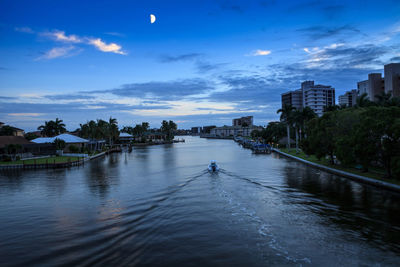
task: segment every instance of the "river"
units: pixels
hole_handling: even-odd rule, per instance
[[[186,143],[136,148],[130,153],[114,154],[88,162],[83,166],[68,169],[16,171],[0,172],[0,266],[63,265],[211,266],[347,266],[351,265],[400,266],[400,194],[365,185],[318,170],[278,155],[255,155],[230,140],[211,140],[185,136]],[[208,173],[206,169],[211,159],[216,159],[222,169],[218,175]]]

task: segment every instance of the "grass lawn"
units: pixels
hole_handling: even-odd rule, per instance
[[[60,163],[64,163],[70,161],[75,161],[79,159],[79,157],[63,156],[55,156],[57,157],[52,157],[36,159],[36,165],[37,164],[46,164],[47,161],[49,163],[47,164]],[[24,164],[22,163],[29,164],[34,164],[35,162],[35,160],[34,159],[31,159],[27,160],[21,160],[8,162],[4,162],[0,161],[0,165],[9,165]]]
[[[329,161],[327,159],[323,159],[319,160],[313,155],[307,156],[304,152],[300,150],[299,153],[296,153],[296,148],[292,148],[289,153],[286,148],[280,148],[281,151],[308,161],[319,164],[324,165],[328,167],[351,173],[358,175],[391,183],[398,185],[400,185],[400,181],[395,180],[391,179],[387,179],[383,178],[385,174],[385,170],[383,169],[372,168],[367,172],[354,168],[341,166],[339,165],[331,165]]]

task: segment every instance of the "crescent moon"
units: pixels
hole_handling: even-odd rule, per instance
[[[155,15],[151,14],[150,15],[150,21],[152,25],[156,20],[156,19]]]

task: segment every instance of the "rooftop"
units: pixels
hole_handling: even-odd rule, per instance
[[[34,144],[23,137],[19,136],[0,136],[0,148],[4,148],[6,145],[13,144],[21,144],[19,145],[28,144]]]
[[[55,139],[60,139],[66,142],[67,143],[88,143],[89,141],[85,139],[69,134],[60,134],[60,135],[53,137],[40,137],[32,140],[32,142],[37,143],[53,143]]]

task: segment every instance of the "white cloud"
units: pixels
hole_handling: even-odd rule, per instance
[[[14,30],[18,32],[33,34],[34,32],[31,28],[27,27],[15,27]]]
[[[88,37],[80,36],[72,34],[68,35],[63,31],[55,30],[56,31],[40,33],[40,35],[45,36],[57,42],[70,43],[78,44],[78,43],[96,46],[95,47],[99,50],[103,52],[109,52],[117,54],[126,55],[127,53],[123,51],[121,46],[115,43],[111,43],[107,44],[106,42],[99,38]],[[60,48],[52,49],[54,51],[49,51],[47,56],[44,56],[44,58],[54,58],[62,56],[63,52],[65,55],[65,47],[64,50]]]
[[[99,50],[105,52],[110,52],[119,54],[124,55],[126,55],[126,53],[120,49],[123,48],[119,45],[115,43],[106,44],[105,42],[104,42],[99,38],[95,39],[89,39],[89,44],[93,45]]]
[[[35,117],[40,116],[46,114],[44,113],[8,113],[9,116],[25,117]]]
[[[269,50],[263,50],[257,49],[259,50],[255,50],[251,55],[252,56],[265,56],[271,54],[271,51]]]
[[[61,57],[65,57],[72,56],[71,52],[75,50],[75,47],[73,46],[70,46],[66,47],[57,47],[53,48],[48,51],[43,55],[37,58],[37,60],[48,59],[52,59]]]
[[[66,35],[64,31],[53,31],[55,32],[45,33],[44,34],[44,35],[49,36],[53,39],[57,41],[67,42],[76,43],[81,43],[82,41],[83,40],[76,35]]]

